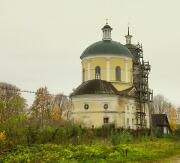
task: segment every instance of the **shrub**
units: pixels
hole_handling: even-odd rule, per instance
[[[124,130],[125,131],[123,131],[120,133],[116,133],[112,134],[111,139],[111,143],[114,145],[116,145],[124,143],[130,143],[132,141],[133,137],[130,133]]]
[[[6,131],[6,136],[7,140],[8,140],[12,141],[14,145],[21,144],[27,144],[27,128],[26,126],[27,116],[23,114],[19,115],[9,118],[7,121],[3,122],[5,123],[0,124],[1,129]]]
[[[179,139],[180,137],[180,128],[177,128],[174,133],[175,133],[175,134]]]
[[[6,137],[5,131],[1,132],[0,133],[0,142],[1,142],[5,141]]]
[[[56,128],[53,127],[49,125],[48,125],[44,126],[45,127],[41,130],[40,131],[40,137],[41,143],[48,143],[53,141],[53,136],[56,131]]]
[[[161,128],[157,127],[154,131],[156,137],[158,138],[162,138],[163,137],[162,133]]]

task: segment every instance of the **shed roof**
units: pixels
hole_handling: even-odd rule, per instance
[[[166,126],[170,128],[170,127],[167,116],[166,114],[152,114],[152,125],[155,127]]]

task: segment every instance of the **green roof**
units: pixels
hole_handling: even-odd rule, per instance
[[[102,40],[104,41],[99,41],[94,43],[87,48],[85,50],[82,54],[80,58],[83,59],[85,57],[94,56],[98,54],[99,55],[109,55],[111,54],[119,56],[123,56],[131,58],[133,58],[132,54],[131,53],[128,48],[123,45],[120,43],[115,41],[107,40]]]

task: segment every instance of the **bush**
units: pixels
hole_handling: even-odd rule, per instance
[[[162,138],[163,136],[161,128],[157,127],[154,131],[156,137],[158,138]]]
[[[180,137],[180,128],[177,128],[174,133],[179,139]]]
[[[133,140],[133,136],[128,132],[124,130],[125,131],[119,132],[121,133],[116,133],[112,134],[111,139],[111,143],[114,145],[116,145],[124,143],[129,143]]]
[[[7,141],[13,141],[14,146],[15,145],[20,144],[27,144],[27,126],[26,128],[27,116],[23,114],[22,115],[18,115],[10,118],[6,121],[0,125],[1,130],[5,131],[6,135]]]

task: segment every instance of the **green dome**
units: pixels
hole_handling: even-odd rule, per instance
[[[128,49],[128,48],[123,45],[120,43],[115,41],[107,40],[102,40],[104,41],[99,41],[91,45],[86,49],[85,50],[82,54],[80,58],[83,59],[85,57],[94,56],[98,54],[99,55],[109,55],[111,54],[119,56],[123,56],[131,58],[133,58],[132,54],[131,53]]]

